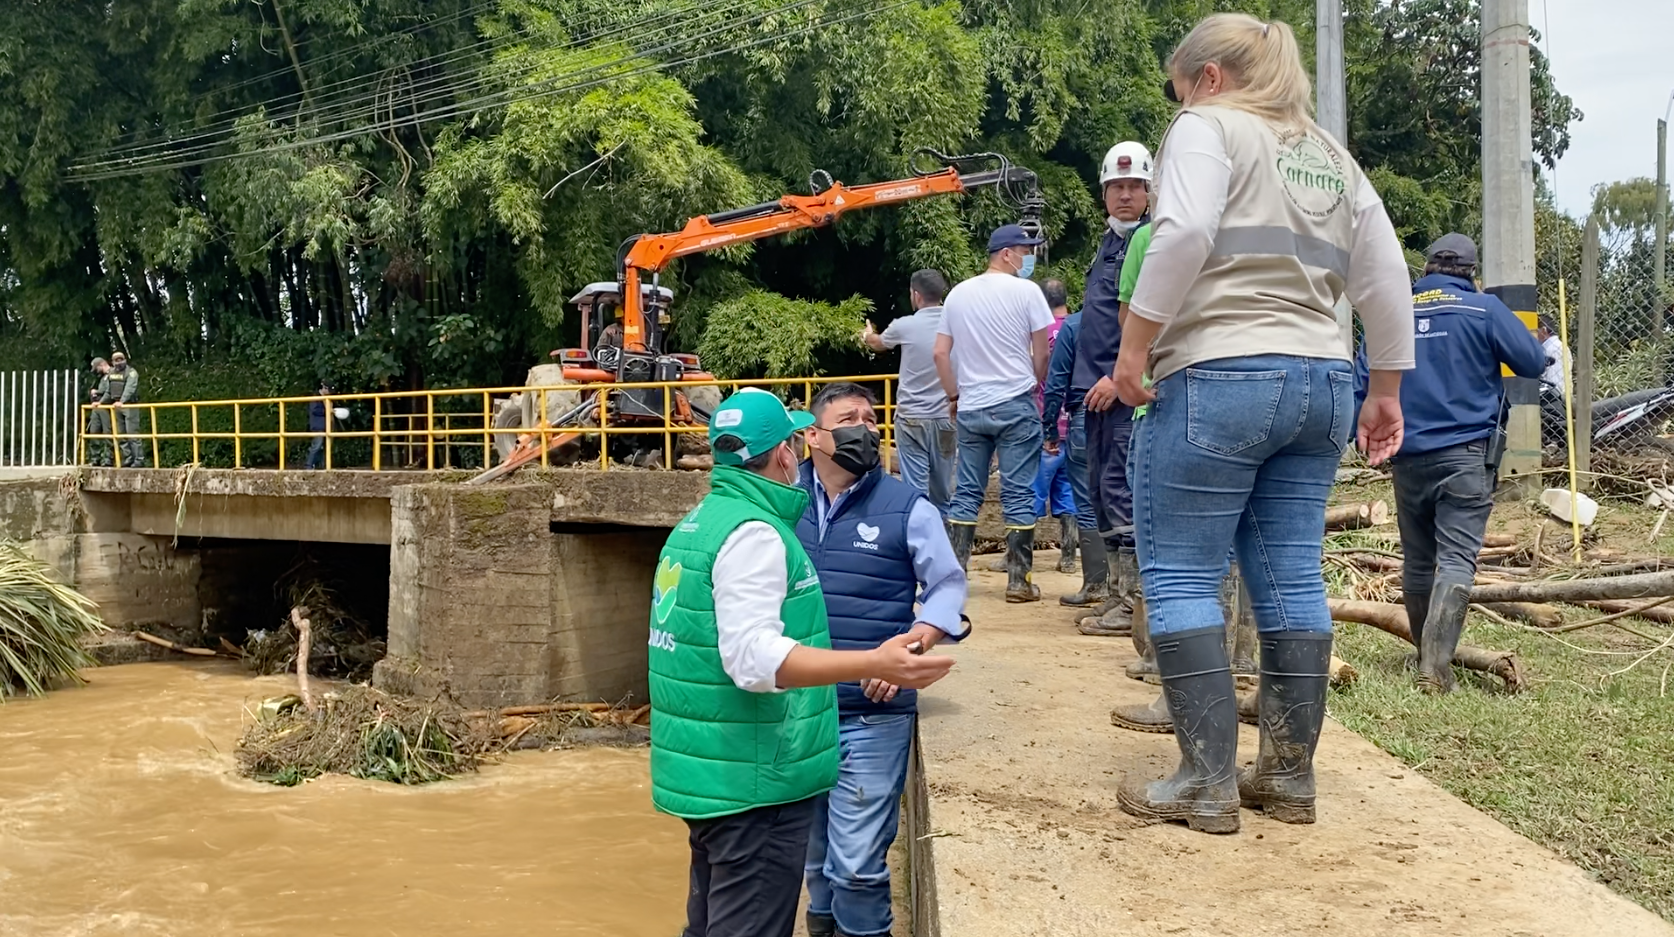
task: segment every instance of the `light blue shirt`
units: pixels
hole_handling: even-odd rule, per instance
[[[956,641],[964,637],[970,626],[961,618],[968,591],[967,578],[952,549],[940,512],[927,499],[921,498],[915,502],[908,519],[906,535],[919,588],[917,620],[937,628]],[[809,473],[813,479],[813,499],[821,538],[826,535],[828,519],[848,496],[852,488],[841,493],[833,500],[829,498],[817,471]]]

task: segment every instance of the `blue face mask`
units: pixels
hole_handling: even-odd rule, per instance
[[[1024,256],[1021,267],[1017,272],[1017,276],[1021,278],[1027,279],[1031,278],[1036,266],[1036,256],[1032,253]]]

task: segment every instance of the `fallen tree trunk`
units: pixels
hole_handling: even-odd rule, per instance
[[[1582,603],[1584,606],[1612,613],[1631,610],[1645,603],[1623,600],[1601,600]],[[1659,606],[1637,611],[1635,617],[1667,624],[1674,624],[1674,606]]]
[[[219,656],[215,650],[203,648],[185,646],[169,640],[141,631],[133,631],[132,635],[139,640],[181,653],[194,656],[211,657]]]
[[[1632,575],[1566,580],[1552,580],[1517,583],[1502,583],[1475,587],[1470,600],[1477,603],[1512,602],[1562,603],[1579,604],[1600,600],[1647,598],[1674,594],[1674,570]]]
[[[1329,599],[1330,613],[1334,620],[1370,625],[1400,638],[1411,645],[1412,639],[1404,607],[1385,603],[1335,599]],[[1467,669],[1492,675],[1502,680],[1508,692],[1518,692],[1526,687],[1526,677],[1516,656],[1512,653],[1480,649],[1461,645],[1455,651],[1453,663]]]
[[[1495,603],[1483,603],[1487,608],[1505,617],[1518,620],[1542,629],[1554,628],[1563,624],[1562,610],[1550,605],[1516,602],[1497,602]]]
[[[1381,500],[1368,502],[1342,505],[1326,509],[1325,530],[1330,531],[1358,529],[1385,524],[1389,521],[1389,511],[1387,503]]]

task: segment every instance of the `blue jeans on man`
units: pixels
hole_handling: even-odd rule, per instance
[[[805,870],[810,914],[834,917],[839,933],[856,937],[890,934],[892,923],[892,898],[887,855],[898,829],[900,800],[905,784],[915,713],[841,714],[839,725],[840,772],[837,788],[818,799],[817,811],[809,839]]]
[[[959,409],[956,420],[958,447],[957,489],[948,515],[952,521],[974,524],[986,496],[991,466],[997,454],[1000,474],[1001,504],[1005,524],[1012,529],[1031,528],[1036,524],[1034,484],[1042,454],[1043,436],[1039,412],[1031,391],[990,407],[974,410]]]
[[[1068,475],[1068,455],[1065,447],[1061,447],[1057,453],[1043,452],[1034,485],[1036,517],[1075,516],[1076,510],[1073,492]]]
[[[1170,375],[1155,385],[1157,397],[1135,431],[1130,462],[1138,553],[1151,636],[1224,626],[1219,591],[1233,549],[1261,632],[1298,631],[1329,633],[1332,628],[1320,569],[1325,507],[1343,449],[1353,429],[1354,377],[1348,361],[1265,355],[1203,362]]]
[[[899,473],[902,480],[925,495],[946,516],[953,494],[953,476],[957,455],[956,434],[951,420],[946,418],[925,419],[910,417],[898,417],[894,427]]]
[[[1084,408],[1077,407],[1070,415],[1068,437],[1063,443],[1066,454],[1066,471],[1075,508],[1077,528],[1081,530],[1097,530],[1098,526],[1089,489],[1089,467]]]

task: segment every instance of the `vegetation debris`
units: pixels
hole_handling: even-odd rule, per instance
[[[53,567],[29,555],[18,543],[0,540],[0,701],[19,692],[38,696],[62,681],[81,682],[78,670],[96,663],[82,644],[88,638],[108,630],[97,615],[97,606],[78,591],[62,583]]]

